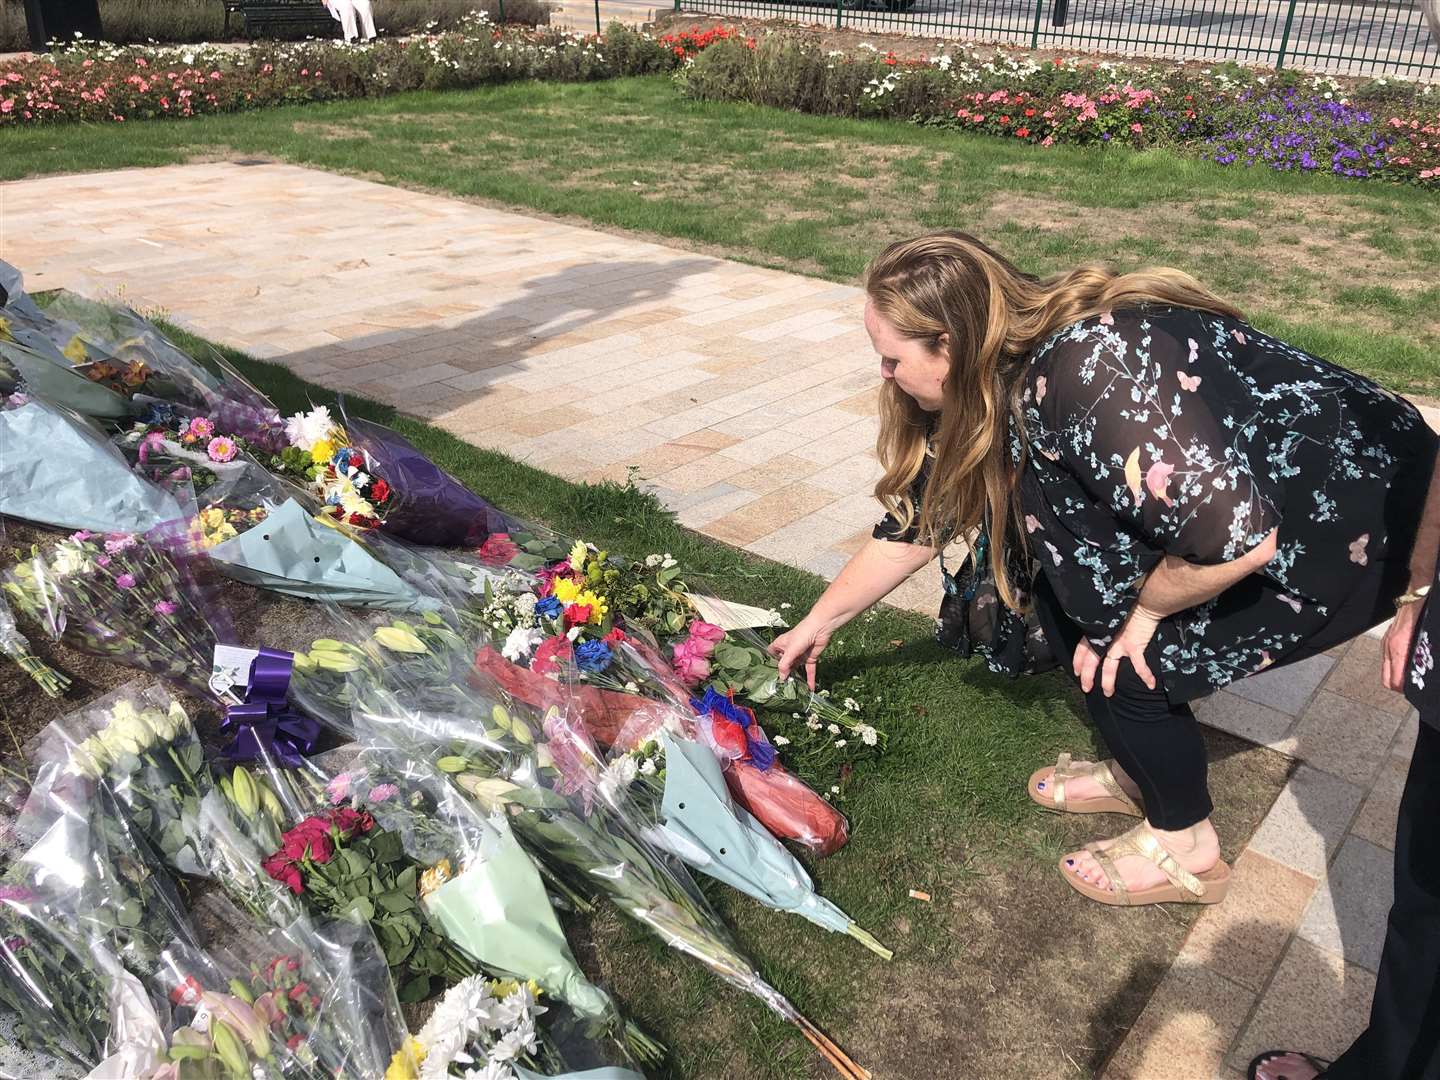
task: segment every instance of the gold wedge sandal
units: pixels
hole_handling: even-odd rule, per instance
[[[1060,755],[1055,766],[1040,769],[1030,776],[1027,793],[1035,803],[1048,810],[1078,814],[1113,813],[1144,818],[1143,808],[1122,789],[1107,763],[1103,761],[1080,768],[1074,766],[1069,752]],[[1108,795],[1084,799],[1069,799],[1066,794],[1067,781],[1081,778],[1093,779],[1105,789]],[[1037,786],[1041,783],[1047,784],[1044,791]]]
[[[1165,849],[1143,821],[1101,850],[1097,844],[1086,845],[1086,849],[1095,859],[1109,880],[1109,888],[1103,889],[1080,878],[1062,859],[1059,864],[1060,873],[1077,892],[1099,903],[1115,906],[1137,906],[1164,903],[1213,904],[1221,902],[1226,896],[1231,878],[1231,868],[1222,860],[1209,870],[1197,875],[1187,872]],[[1139,890],[1130,890],[1116,869],[1115,860],[1128,855],[1135,855],[1150,861],[1165,874],[1169,883]]]

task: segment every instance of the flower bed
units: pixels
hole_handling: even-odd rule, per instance
[[[1440,185],[1440,97],[1431,86],[1390,79],[1356,82],[1294,72],[1264,73],[1225,64],[1208,67],[1127,63],[1068,57],[1040,62],[1024,54],[957,50],[926,60],[904,60],[864,45],[855,53],[827,51],[779,34],[748,48],[731,37],[715,41],[676,74],[685,94],[703,100],[740,100],[822,114],[903,119],[930,126],[974,130],[1040,145],[1118,143],[1138,148],[1177,147],[1222,164]]]
[[[663,40],[613,25],[603,38],[574,35],[551,29],[498,28],[479,12],[471,14],[460,31],[353,46],[323,41],[257,46],[245,50],[193,47],[89,45],[0,67],[0,127],[79,121],[110,123],[161,117],[189,117],[314,101],[381,96],[404,91],[458,89],[530,78],[563,81],[577,81],[666,72],[719,38],[713,35],[674,35]]]

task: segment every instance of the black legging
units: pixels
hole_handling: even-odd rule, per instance
[[[1207,753],[1198,722],[1188,704],[1171,705],[1162,686],[1148,689],[1128,660],[1122,660],[1116,676],[1114,696],[1106,698],[1101,687],[1101,671],[1097,671],[1093,688],[1086,696],[1087,711],[1118,763],[1140,788],[1148,823],[1158,829],[1177,832],[1209,817],[1213,809],[1207,782]],[[1073,654],[1084,633],[1064,615],[1043,574],[1037,576],[1035,600],[1045,632],[1062,667],[1073,675]],[[1145,655],[1152,672],[1159,672],[1158,644],[1153,640]]]

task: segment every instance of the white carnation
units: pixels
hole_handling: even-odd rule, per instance
[[[519,662],[529,657],[543,637],[537,630],[523,626],[516,626],[508,635],[502,649],[502,655],[513,662]]]
[[[321,405],[314,408],[308,413],[297,413],[286,420],[286,435],[291,444],[307,452],[311,450],[315,443],[326,438],[335,425],[326,406]]]

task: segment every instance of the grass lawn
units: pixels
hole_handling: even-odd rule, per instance
[[[1054,870],[1063,851],[1127,827],[1123,820],[1046,816],[1024,795],[1024,778],[1063,749],[1083,752],[1092,742],[1071,693],[1056,676],[1006,681],[933,645],[930,619],[882,608],[843,631],[821,664],[825,683],[864,702],[867,719],[890,733],[890,753],[858,770],[847,791],[854,836],[845,850],[811,867],[823,892],[896,950],[888,965],[855,944],[714,886],[707,889],[767,978],[878,1076],[1020,1078],[1094,1076],[1146,1002],[1197,913],[1195,909],[1147,909],[1121,913],[1077,898]],[[734,600],[806,609],[824,586],[814,575],[758,559],[680,528],[651,496],[619,485],[574,485],[363,401],[351,401],[354,411],[392,424],[471,486],[507,509],[624,553],[670,552],[694,573],[686,576]],[[571,926],[582,963],[618,996],[625,1008],[673,1049],[667,1076],[801,1078],[825,1075],[810,1047],[753,1000],[722,988],[697,966],[604,910]],[[1212,779],[1226,858],[1233,859],[1270,806],[1289,766],[1280,755],[1211,733]],[[130,673],[37,640],[41,653],[77,679],[69,704],[45,700],[13,665],[0,665],[0,712],[14,746],[68,708],[129,678]],[[313,607],[231,584],[226,598],[240,638],[293,649],[313,636]],[[288,412],[331,395],[284,369],[223,350]],[[12,527],[8,544],[19,549],[41,538],[33,529]],[[207,345],[176,331],[178,341],[203,357]],[[912,887],[931,894],[929,903],[908,898]]]
[[[196,120],[9,131],[0,137],[0,178],[180,162],[215,155],[259,155],[635,231],[730,257],[843,281],[855,280],[869,256],[890,240],[933,227],[961,227],[977,233],[1032,271],[1045,274],[1085,260],[1109,260],[1125,268],[1158,263],[1184,268],[1241,306],[1259,326],[1402,391],[1440,396],[1440,200],[1423,190],[1223,167],[1169,153],[1058,147],[1045,151],[984,136],[792,114],[748,105],[689,103],[662,76],[577,85],[517,84],[469,92],[415,94]]]

